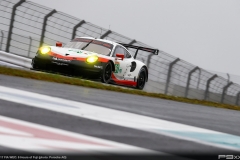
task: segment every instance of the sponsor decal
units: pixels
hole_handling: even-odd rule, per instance
[[[122,69],[120,67],[120,63],[119,62],[115,62],[115,69],[114,73],[121,73],[122,71]]]
[[[67,66],[69,65],[65,63],[63,63],[55,62],[51,62],[58,65]]]
[[[100,66],[94,65],[95,68],[99,68],[102,69],[104,67]]]
[[[81,55],[82,51],[78,50],[67,50],[70,51],[77,53],[80,53]]]
[[[71,62],[71,60],[64,59],[55,57],[54,57],[51,59],[58,61],[67,62]]]
[[[77,57],[67,56],[63,56],[53,52],[48,53],[54,58],[51,59],[57,61],[63,59],[63,62],[71,62],[71,60],[86,61],[86,58],[84,57]]]

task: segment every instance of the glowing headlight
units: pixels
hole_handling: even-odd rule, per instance
[[[98,57],[96,56],[91,56],[89,57],[88,57],[86,61],[89,63],[93,63],[97,61],[98,59]]]
[[[40,49],[40,53],[43,54],[45,54],[51,51],[51,48],[49,47],[41,47]]]

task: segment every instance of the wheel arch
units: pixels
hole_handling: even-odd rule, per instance
[[[112,67],[112,71],[115,71],[115,66],[112,60],[109,60],[110,64],[111,62]]]

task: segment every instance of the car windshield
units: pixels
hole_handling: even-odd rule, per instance
[[[112,44],[100,41],[91,39],[77,38],[75,38],[75,39],[68,43],[63,47],[68,48],[83,49],[81,48],[86,47],[85,49],[84,50],[100,54],[104,55],[109,56],[113,47],[113,45]],[[90,41],[90,43],[87,47],[85,46],[89,43]]]

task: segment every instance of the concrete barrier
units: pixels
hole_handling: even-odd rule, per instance
[[[32,60],[29,58],[27,58],[16,55],[2,51],[0,51],[0,60],[4,62],[5,62],[19,66],[26,68],[30,68],[32,67],[31,64]]]

